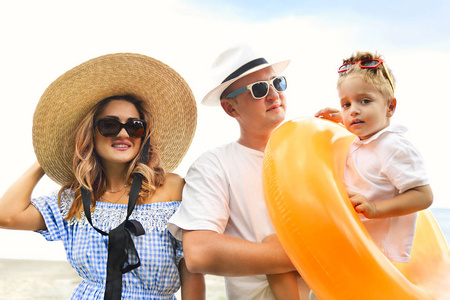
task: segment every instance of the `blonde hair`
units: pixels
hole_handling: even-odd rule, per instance
[[[339,74],[337,85],[338,89],[347,76],[351,74],[359,76],[367,83],[372,84],[383,96],[387,100],[394,98],[395,79],[391,71],[383,61],[384,67],[381,65],[376,68],[361,68],[357,63],[353,65],[347,70]],[[344,65],[346,63],[360,61],[370,59],[380,59],[383,57],[377,53],[365,52],[360,52],[358,51],[350,57],[343,60]],[[391,78],[393,87],[389,80],[389,76]],[[386,69],[390,73],[388,74],[386,73]]]
[[[97,201],[106,190],[107,180],[100,160],[94,149],[94,122],[99,115],[112,100],[120,100],[129,102],[134,104],[140,115],[140,118],[146,121],[147,125],[146,131],[141,143],[138,153],[134,159],[130,161],[126,177],[129,184],[132,182],[134,173],[139,173],[143,175],[143,180],[138,199],[138,203],[142,203],[146,199],[152,195],[164,182],[165,176],[157,150],[155,143],[151,138],[151,132],[152,122],[150,113],[146,102],[140,100],[134,96],[128,95],[119,95],[104,99],[95,105],[86,115],[80,123],[74,134],[75,146],[73,160],[73,171],[75,176],[74,180],[63,185],[59,191],[58,198],[60,204],[62,192],[68,189],[74,191],[74,199],[66,218],[68,220],[75,216],[80,219],[83,208],[81,194],[81,186],[91,191],[93,208],[95,207]],[[139,161],[142,155],[144,144],[147,139],[150,139],[150,148],[146,165]]]

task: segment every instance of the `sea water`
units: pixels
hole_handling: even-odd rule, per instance
[[[440,227],[443,233],[448,245],[450,242],[450,208],[431,208],[432,213]]]

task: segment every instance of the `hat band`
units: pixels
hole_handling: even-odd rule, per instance
[[[268,62],[263,58],[259,58],[254,60],[253,60],[245,64],[232,73],[226,78],[222,81],[221,85],[222,84],[225,82],[235,78],[241,75],[247,71],[260,65],[264,64],[268,64]]]

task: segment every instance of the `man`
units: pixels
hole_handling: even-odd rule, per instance
[[[289,61],[270,64],[247,47],[235,47],[227,50],[218,57],[212,68],[221,83],[207,94],[201,102],[206,105],[220,105],[227,114],[236,119],[240,127],[240,136],[237,141],[209,151],[200,156],[190,169],[187,175],[181,207],[169,222],[169,228],[176,238],[183,240],[186,264],[191,272],[221,275],[225,276],[227,294],[229,299],[275,299],[264,274],[286,273],[295,269],[278,241],[267,243],[260,243],[268,236],[275,234],[265,204],[262,183],[263,153],[271,133],[285,120],[286,106],[286,98],[284,92],[287,86],[285,78],[280,75],[288,65]]]

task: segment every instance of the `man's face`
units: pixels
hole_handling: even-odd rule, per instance
[[[224,99],[221,101],[228,101],[229,105],[232,105],[234,109],[234,114],[229,114],[237,119],[243,130],[263,134],[267,131],[271,132],[285,119],[286,109],[286,97],[284,92],[279,92],[271,85],[269,85],[269,90],[267,95],[263,98],[259,99],[255,99],[250,91],[246,90],[232,99]],[[278,76],[276,75],[271,67],[268,67],[248,75],[234,82],[227,90],[227,94],[258,81],[268,81]]]

